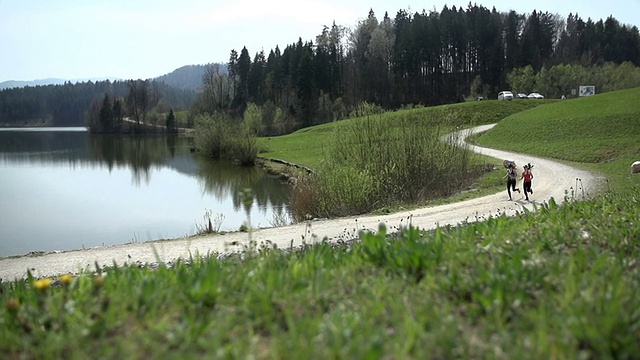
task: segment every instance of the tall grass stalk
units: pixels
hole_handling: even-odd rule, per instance
[[[203,224],[196,223],[196,234],[204,234],[219,233],[223,222],[225,218],[224,214],[220,213],[216,214],[212,221],[212,217],[213,213],[211,209],[205,209],[205,213],[203,216]]]

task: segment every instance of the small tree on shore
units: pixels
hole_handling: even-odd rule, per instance
[[[102,100],[103,101],[95,100],[86,112],[86,125],[90,132],[95,133],[120,133],[124,131],[123,125],[124,113],[124,109],[123,100],[120,98],[113,98],[106,92]]]
[[[177,133],[177,124],[175,115],[172,108],[170,108],[169,112],[166,119],[166,132],[172,134]]]

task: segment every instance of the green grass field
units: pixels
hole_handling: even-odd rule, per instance
[[[629,160],[640,157],[638,122],[640,118],[640,88],[575,100],[542,102],[532,109],[515,109],[527,103],[488,101],[448,106],[457,116],[442,116],[468,125],[501,121],[492,131],[477,139],[481,144],[569,161],[581,167],[592,168],[610,179],[612,191],[584,202],[549,203],[514,217],[502,216],[426,232],[412,227],[385,237],[385,228],[376,233],[363,233],[354,244],[316,244],[289,253],[264,247],[226,258],[200,256],[157,268],[117,267],[53,279],[2,282],[0,291],[0,354],[2,359],[93,358],[118,359],[166,358],[345,359],[438,359],[461,358],[498,359],[633,359],[640,353],[640,175],[629,176]],[[270,140],[268,155],[314,167],[332,125],[328,124]],[[427,112],[448,113],[444,108],[406,110],[413,116],[436,119]]]
[[[417,108],[386,113],[381,116],[392,122],[401,117],[405,117],[413,121],[418,121],[441,124],[452,128],[488,124],[498,122],[503,118],[516,113],[545,104],[556,102],[558,100],[526,101],[480,101],[424,108]],[[353,120],[348,119],[332,123],[324,124],[299,130],[291,134],[275,137],[259,139],[259,145],[265,151],[260,154],[261,157],[279,159],[311,168],[317,168],[322,158],[324,150],[330,142],[331,137],[339,127]]]

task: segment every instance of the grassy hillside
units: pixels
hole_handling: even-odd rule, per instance
[[[610,180],[610,186],[622,191],[640,183],[638,177],[631,177],[629,167],[632,162],[640,159],[640,88],[606,93],[594,96],[556,102],[511,115],[498,123],[492,130],[476,138],[477,143],[485,146],[574,162],[577,166],[602,173]]]
[[[385,113],[380,116],[391,121],[402,118],[414,121],[420,121],[448,126],[452,128],[494,123],[510,115],[544,104],[556,102],[558,100],[521,100],[507,101],[489,100],[423,108],[417,108]],[[263,157],[279,159],[313,168],[318,167],[323,154],[323,150],[327,145],[336,127],[355,120],[348,119],[340,121],[316,126],[303,129],[288,135],[268,138],[261,138],[259,144],[265,151],[259,155]]]

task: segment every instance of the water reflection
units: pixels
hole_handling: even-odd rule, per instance
[[[4,162],[38,162],[42,163],[51,162],[68,162],[72,165],[82,159],[88,160],[88,154],[84,145],[87,135],[86,131],[72,131],[66,132],[61,137],[61,132],[57,131],[38,131],[16,130],[3,129],[0,133],[0,159]]]
[[[245,189],[250,188],[254,197],[254,201],[261,209],[270,206],[285,207],[285,201],[278,201],[274,199],[272,194],[280,192],[282,184],[278,182],[274,182],[273,179],[264,175],[263,171],[255,167],[249,168],[244,168],[244,171],[235,171],[236,166],[229,163],[212,162],[198,157],[196,161],[199,165],[199,170],[198,178],[201,182],[205,191],[212,194],[217,198],[232,198],[233,202],[234,210],[239,211],[242,209],[242,202],[239,195]]]
[[[0,220],[0,257],[34,251],[63,250],[128,242],[134,237],[142,241],[183,236],[194,233],[194,224],[201,220],[206,208],[225,215],[223,231],[237,230],[245,219],[242,203],[238,195],[244,189],[251,188],[254,198],[251,218],[254,226],[269,226],[274,218],[291,218],[288,214],[289,187],[257,168],[239,167],[227,162],[213,162],[191,152],[192,138],[181,136],[118,136],[89,134],[85,131],[9,131],[2,129],[0,133],[0,180],[4,187],[0,192],[5,198],[1,211],[10,215]],[[86,239],[91,228],[85,225],[97,222],[112,233],[91,234],[93,243]],[[130,185],[122,184],[120,179],[129,172]],[[33,221],[30,216],[38,217],[39,221]]]
[[[193,157],[189,154],[190,138],[179,138],[175,136],[130,136],[100,135],[90,134],[87,140],[87,146],[91,155],[91,159],[103,165],[110,171],[115,167],[127,167],[131,169],[133,183],[139,186],[142,183],[148,184],[150,180],[150,173],[152,169],[164,166],[178,165],[178,168],[189,168],[188,162],[193,163]],[[187,163],[183,166],[179,163]],[[169,159],[174,160],[168,163]],[[189,155],[177,157],[185,154]]]
[[[217,198],[233,198],[236,209],[240,208],[241,204],[237,194],[247,188],[251,188],[255,197],[254,201],[262,207],[269,205],[284,206],[287,200],[282,197],[273,195],[283,193],[283,185],[255,167],[239,167],[229,162],[219,161],[212,161],[192,153],[193,138],[181,136],[133,136],[99,135],[81,131],[72,131],[60,136],[60,131],[0,131],[0,161],[7,162],[45,164],[67,164],[72,169],[80,167],[97,168],[105,168],[110,172],[115,168],[120,169],[125,168],[131,171],[133,184],[137,186],[148,185],[151,180],[152,170],[167,167],[186,175],[196,178],[205,192],[213,195]]]

